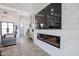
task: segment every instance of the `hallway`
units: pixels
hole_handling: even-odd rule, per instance
[[[2,56],[49,56],[49,54],[44,51],[40,48],[34,44],[32,40],[25,37],[21,37],[21,38],[17,40],[17,44],[15,45],[2,48]]]

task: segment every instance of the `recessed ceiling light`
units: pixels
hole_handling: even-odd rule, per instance
[[[51,15],[54,15],[54,13],[51,13]]]
[[[54,11],[54,9],[51,9],[51,11]]]

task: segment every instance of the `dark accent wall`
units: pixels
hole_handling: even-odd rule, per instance
[[[35,28],[40,29],[41,29],[43,28],[40,28],[40,24],[43,23],[44,24],[43,29],[56,29],[61,29],[61,6],[62,8],[61,3],[52,3],[50,4],[38,13],[36,14],[35,19],[37,27]]]

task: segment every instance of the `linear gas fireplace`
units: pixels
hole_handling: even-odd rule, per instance
[[[55,36],[51,35],[43,34],[38,33],[37,35],[37,39],[38,39],[51,45],[56,46],[54,47],[60,48],[60,37],[59,36]]]

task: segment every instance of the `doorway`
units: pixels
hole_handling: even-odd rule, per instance
[[[14,30],[14,23],[12,22],[6,22],[2,21],[1,23],[0,21],[1,26],[0,24],[1,28],[1,45],[5,46],[14,45],[16,44],[16,40]]]
[[[19,36],[21,37],[26,36],[26,33],[28,29],[29,24],[28,26],[29,22],[27,20],[27,16],[19,15]]]

